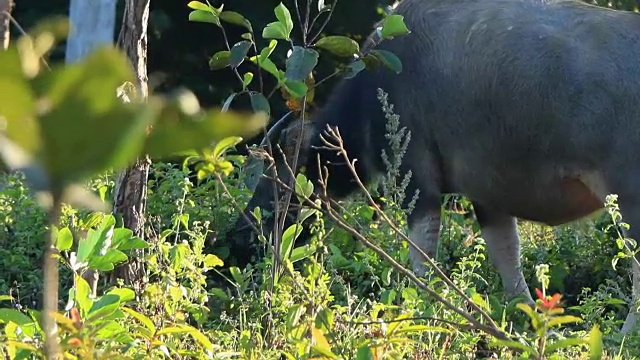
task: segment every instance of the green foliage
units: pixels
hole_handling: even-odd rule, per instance
[[[592,226],[559,228],[553,232],[545,227],[522,222],[523,263],[531,283],[537,277],[543,290],[535,309],[505,300],[495,270],[489,265],[485,245],[472,218],[466,212],[444,209],[443,241],[437,261],[459,288],[509,333],[509,341],[494,341],[453,311],[428,296],[371,249],[364,246],[314,207],[304,207],[297,212],[297,223],[282,230],[279,239],[260,237],[266,256],[244,269],[231,266],[234,256],[219,240],[234,222],[250,193],[245,185],[247,158],[230,153],[241,139],[230,124],[222,126],[220,115],[193,111],[193,96],[182,94],[143,104],[135,101],[121,105],[102,82],[118,87],[120,56],[104,49],[86,62],[27,77],[18,51],[12,61],[0,63],[10,69],[0,76],[0,85],[16,90],[15,104],[0,100],[0,115],[32,120],[23,132],[14,125],[3,135],[36,160],[19,162],[21,172],[0,174],[0,269],[0,303],[0,356],[11,358],[42,358],[43,336],[40,307],[31,300],[41,297],[43,237],[52,228],[66,301],[63,311],[55,315],[62,346],[67,358],[128,359],[167,358],[317,359],[476,358],[498,358],[598,359],[639,358],[640,338],[635,334],[621,340],[616,333],[627,303],[620,298],[631,291],[622,269],[629,259],[614,198],[608,203],[609,217],[599,217]],[[395,72],[402,68],[391,53],[373,51],[362,55],[356,42],[345,36],[325,37],[309,35],[307,44],[291,45],[294,22],[284,4],[275,7],[276,20],[263,28],[270,43],[258,52],[251,23],[241,14],[193,1],[189,5],[193,21],[237,26],[249,32],[217,58],[215,65],[236,71],[248,60],[278,80],[277,88],[295,96],[311,98],[315,84],[309,80],[325,52],[342,57],[360,56],[338,71],[348,78],[370,66],[385,65]],[[68,183],[89,179],[87,193],[94,194],[103,202],[109,201],[114,184],[112,170],[140,152],[163,153],[186,152],[188,157],[182,164],[154,163],[149,183],[145,242],[117,224],[114,217],[102,212],[87,212],[64,204],[59,225],[47,223],[46,214],[36,201],[39,187],[26,187],[30,169],[41,167],[41,174]],[[411,208],[401,208],[410,174],[401,174],[398,168],[410,139],[381,91],[382,108],[387,115],[388,152],[383,155],[389,173],[383,180],[384,214],[403,230]],[[342,203],[341,215],[347,223],[406,267],[409,263],[408,245],[363,197]],[[113,267],[135,256],[146,267],[144,282],[129,288],[117,283],[99,282],[95,296],[84,277],[93,269],[105,279]],[[64,141],[62,145],[97,156],[95,164],[68,164],[44,151],[52,140],[69,132],[70,139],[87,125],[92,141],[81,139],[82,149]],[[271,112],[267,92],[249,89],[257,84],[253,72],[237,74],[242,90],[228,98],[223,110],[241,93],[249,93],[255,111]],[[458,308],[468,305],[461,296],[433,275],[426,283]],[[407,33],[401,19],[390,15],[378,31],[384,39]],[[298,173],[293,184],[300,202],[313,193],[315,185]],[[47,127],[53,134],[42,135],[41,117],[50,111],[71,128]],[[270,57],[278,44],[289,46],[291,55],[280,65]],[[55,94],[50,110],[33,111],[44,94]],[[299,245],[302,221],[310,221],[311,241]],[[119,145],[105,150],[98,128]],[[563,293],[567,303],[559,306],[559,295],[548,299],[546,291]],[[76,118],[69,104],[76,106],[89,119]],[[131,112],[126,124],[114,117]],[[93,63],[108,66],[106,71],[96,72]],[[80,86],[86,93],[71,92],[71,86]],[[319,13],[329,7],[322,2],[317,2]],[[258,220],[268,215],[255,208]],[[38,55],[43,48],[31,46]]]

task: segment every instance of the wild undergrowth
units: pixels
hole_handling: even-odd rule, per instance
[[[263,164],[230,152],[243,139],[236,137],[217,138],[213,149],[205,149],[181,163],[155,162],[149,175],[144,237],[137,237],[110,213],[81,210],[65,203],[60,209],[60,220],[50,221],[23,173],[0,173],[0,357],[11,359],[44,358],[43,317],[41,313],[44,283],[42,267],[45,238],[51,238],[59,274],[59,312],[52,314],[65,358],[72,359],[475,359],[640,359],[640,335],[636,332],[622,338],[619,331],[630,302],[630,262],[620,228],[625,227],[613,197],[608,198],[605,211],[574,224],[554,228],[520,221],[524,274],[538,302],[533,307],[505,297],[469,203],[464,197],[451,196],[441,210],[443,223],[437,258],[427,260],[432,264],[426,278],[417,278],[410,269],[407,219],[421,193],[406,193],[413,174],[401,172],[400,165],[412,139],[381,88],[378,99],[387,119],[386,134],[388,146],[382,154],[386,174],[353,197],[334,205],[312,194],[322,193],[323,182],[313,183],[297,173],[289,186],[303,207],[297,211],[298,223],[305,221],[311,235],[306,243],[298,242],[301,228],[296,225],[257,236],[266,254],[245,268],[233,267],[235,257],[248,255],[232,253],[225,237],[251,196],[252,175]],[[237,77],[242,89],[228,97],[222,108],[225,113],[237,97],[249,96],[254,110],[271,111],[267,97],[282,92],[288,107],[305,121],[316,85],[335,75],[353,76],[373,65],[384,65],[397,72],[402,67],[395,55],[374,49],[362,54],[358,43],[345,36],[320,36],[335,6],[318,0],[314,18],[296,8],[299,23],[303,24],[302,44],[294,46],[292,15],[282,3],[273,10],[278,21],[267,24],[261,35],[270,44],[259,51],[252,24],[240,14],[192,0],[190,20],[211,23],[223,32],[227,49],[213,54],[209,65],[214,69],[229,68]],[[85,184],[102,202],[111,202],[115,181],[114,172],[91,172],[112,166],[102,157],[112,143],[96,149],[79,170],[65,158],[55,163],[63,168],[56,175],[93,174]],[[343,57],[358,55],[357,59],[317,82],[312,75],[319,56],[318,49]],[[145,271],[135,284],[127,285],[112,273],[115,267],[135,257]],[[376,31],[382,41],[408,33],[400,16],[388,15]],[[223,23],[247,29],[236,44],[230,44]],[[339,151],[349,164],[338,131],[330,132],[328,148]],[[290,48],[285,61],[270,60],[278,44]],[[261,229],[268,214],[259,208],[252,210]],[[112,124],[95,114],[87,114],[96,127]],[[269,92],[261,76],[273,76],[278,84]],[[259,71],[240,73],[240,63],[253,63]],[[191,140],[184,137],[170,148],[180,152]],[[70,131],[62,125],[61,139],[67,139]],[[120,112],[112,120],[124,121]],[[95,159],[101,159],[103,167],[95,166]],[[97,272],[100,281],[90,281]],[[199,141],[210,143],[209,135]]]
[[[92,354],[97,358],[116,355],[120,357],[225,358],[264,359],[289,358],[398,359],[534,358],[544,338],[549,358],[588,359],[594,324],[604,339],[604,358],[638,358],[639,338],[633,334],[622,340],[617,332],[626,312],[630,283],[623,258],[614,270],[612,262],[618,252],[610,216],[606,212],[592,219],[555,229],[521,221],[524,271],[530,285],[549,294],[563,294],[559,305],[545,297],[536,314],[506,300],[467,201],[459,199],[458,207],[443,207],[444,227],[437,262],[459,288],[492,317],[499,327],[519,340],[497,343],[484,333],[465,324],[464,319],[429,296],[376,253],[319,213],[314,213],[313,237],[310,244],[290,244],[290,253],[282,253],[286,265],[276,268],[273,253],[245,269],[224,266],[225,261],[234,256],[219,238],[238,215],[230,198],[243,207],[249,195],[240,172],[223,178],[224,185],[213,180],[191,183],[189,168],[165,163],[156,163],[149,184],[148,217],[148,241],[136,242],[147,250],[143,260],[147,269],[144,288],[137,293],[100,283],[100,298],[92,299],[86,291],[81,272],[95,261],[97,268],[109,271],[102,258],[87,253],[84,267],[71,259],[80,256],[85,239],[62,243],[61,286],[69,300],[70,322],[62,329],[63,343],[77,354]],[[40,338],[32,319],[41,290],[40,253],[29,249],[40,249],[45,217],[17,175],[3,176],[0,188],[0,215],[3,219],[0,291],[4,306],[19,310],[10,317],[4,312],[2,338],[4,355],[19,359],[37,348]],[[361,195],[342,203],[344,216],[366,237],[403,265],[409,266],[408,246],[388,224],[380,218]],[[114,226],[110,215],[79,212],[67,207],[62,224],[68,229],[90,229],[86,239],[103,237]],[[403,199],[405,184],[384,179],[384,212],[403,229],[408,210],[400,208],[394,200]],[[548,317],[543,311],[565,308],[565,320],[577,321],[541,330],[533,326],[529,316]],[[466,307],[465,301],[437,277],[431,277],[427,285],[457,307]],[[95,179],[89,184],[99,195],[114,184],[109,174]],[[410,135],[396,126],[388,126],[390,144]],[[389,167],[397,166],[402,157],[390,157]],[[125,229],[119,229],[118,240],[130,236]],[[117,301],[108,299],[113,293],[126,294]]]

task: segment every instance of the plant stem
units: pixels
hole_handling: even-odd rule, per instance
[[[58,339],[57,328],[53,314],[58,312],[58,265],[56,243],[56,234],[53,228],[58,226],[61,214],[61,192],[52,192],[53,202],[48,215],[49,229],[45,239],[44,263],[43,265],[44,273],[43,296],[43,328],[45,335],[45,358],[56,360],[61,358],[59,338]]]

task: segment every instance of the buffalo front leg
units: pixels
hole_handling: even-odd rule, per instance
[[[440,207],[434,207],[424,210],[419,214],[412,214],[409,218],[409,230],[410,228],[409,238],[415,245],[434,260],[437,253],[441,222]],[[427,261],[422,254],[410,245],[410,258],[413,270],[418,276],[424,276],[427,270],[425,263]]]
[[[638,309],[640,298],[640,252],[632,261],[632,301],[630,305],[630,309],[626,319],[621,330],[622,334],[627,334],[634,328],[637,323],[638,316]]]
[[[514,217],[490,211],[474,203],[474,208],[477,220],[480,226],[482,236],[485,240],[490,259],[497,270],[501,278],[504,290],[508,298],[514,298],[522,295],[527,303],[534,304],[521,268],[520,253],[520,240],[517,231],[517,223]]]

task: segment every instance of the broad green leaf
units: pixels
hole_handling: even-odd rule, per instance
[[[111,245],[111,241],[115,224],[115,218],[111,215],[105,217],[100,227],[96,230],[90,229],[87,234],[86,238],[79,241],[77,256],[77,262],[82,263],[87,261],[95,254],[105,253],[107,248]]]
[[[360,347],[359,347],[356,354],[356,360],[373,360],[374,358],[370,348],[368,345],[364,345]]]
[[[191,92],[182,92],[173,96],[173,101],[164,108],[154,128],[146,139],[144,152],[153,156],[167,156],[194,149],[199,149],[208,147],[213,143],[230,136],[245,136],[250,137],[256,134],[264,127],[268,120],[268,115],[263,113],[255,113],[228,111],[222,112],[218,109],[213,109],[206,111],[200,109],[198,101]]]
[[[205,257],[204,261],[204,265],[208,268],[213,268],[219,266],[223,266],[224,262],[217,256],[212,254],[207,254]]]
[[[35,116],[35,97],[28,81],[23,74],[20,65],[20,58],[15,48],[0,52],[0,94],[11,94],[11,96],[0,96],[0,113],[6,122],[6,128],[0,130],[5,131],[7,136],[29,154],[33,154],[41,148],[40,133],[40,128]]]
[[[284,82],[284,86],[291,96],[295,98],[301,98],[305,96],[308,90],[308,89],[307,85],[303,82],[286,79]]]
[[[35,322],[28,316],[19,311],[14,309],[0,308],[0,323],[7,323],[12,322],[18,325],[26,325]]]
[[[88,314],[87,318],[92,321],[93,320],[97,320],[103,317],[107,316],[111,314],[119,308],[120,302],[120,296],[113,294],[106,294],[101,296],[98,300],[94,302]]]
[[[350,57],[355,54],[359,53],[360,49],[359,44],[352,39],[344,36],[328,36],[322,38],[316,42],[315,46],[328,51],[338,56],[343,57]]]
[[[56,248],[60,251],[65,251],[70,249],[73,244],[73,236],[70,229],[68,227],[64,227],[58,231],[57,237]]]
[[[218,16],[211,12],[202,10],[195,10],[190,13],[188,17],[189,21],[211,23],[221,27],[220,20]]]
[[[390,69],[398,74],[402,72],[402,64],[399,58],[394,54],[388,51],[384,50],[372,50],[370,53],[378,59],[382,64],[386,66]]]
[[[307,258],[311,256],[315,253],[316,249],[316,247],[308,244],[306,245],[300,246],[293,249],[291,253],[290,259],[291,263],[295,263],[296,262]]]
[[[233,45],[230,51],[229,65],[233,68],[238,67],[244,60],[251,46],[251,42],[244,40]]]
[[[402,15],[394,14],[386,17],[383,22],[381,33],[383,39],[389,39],[394,37],[408,34],[409,32],[404,22],[404,18]]]
[[[229,270],[235,282],[239,285],[243,284],[244,282],[244,278],[243,280],[242,274],[239,268],[234,266],[233,266],[229,268]]]
[[[245,27],[247,30],[252,31],[252,27],[251,24],[245,17],[238,13],[233,11],[222,11],[219,16],[220,20],[224,21],[228,23]]]
[[[266,97],[262,93],[253,91],[250,94],[250,99],[253,111],[256,112],[263,112],[270,116],[270,105]]]
[[[130,315],[140,322],[142,324],[146,327],[145,328],[149,330],[151,334],[155,334],[156,332],[156,328],[151,319],[150,319],[146,316],[132,309],[122,306],[121,310]]]
[[[209,62],[209,67],[213,70],[217,70],[222,69],[230,65],[231,59],[231,52],[226,50],[216,52],[210,59]]]
[[[79,310],[84,318],[93,304],[93,300],[91,298],[91,289],[89,285],[82,277],[75,275],[75,301]]]
[[[212,10],[210,6],[206,4],[199,1],[190,1],[187,5],[187,7],[191,8],[191,9],[204,11],[208,12],[212,12]]]
[[[346,71],[344,76],[347,80],[354,77],[360,72],[366,68],[366,66],[363,60],[359,59],[347,65]]]
[[[287,40],[293,28],[293,23],[290,12],[285,5],[281,2],[274,10],[276,17],[279,22],[283,24],[286,31],[287,36]]]
[[[331,351],[331,347],[328,342],[321,330],[314,327],[311,327],[312,336],[314,341],[315,341],[315,345],[312,345],[312,349],[322,355],[328,357],[332,359],[336,359],[339,357]]]
[[[120,303],[122,303],[136,299],[135,298],[135,293],[133,290],[126,288],[116,288],[111,290],[106,294],[108,295],[112,295],[119,296],[120,300]]]
[[[134,237],[124,242],[117,247],[118,250],[123,251],[131,250],[136,249],[145,249],[150,247],[149,243],[145,241],[138,237]]]
[[[282,241],[280,249],[280,254],[281,259],[288,259],[289,257],[295,241],[299,236],[302,231],[302,226],[298,224],[295,224],[288,227],[285,231],[282,236]]]
[[[266,25],[262,32],[262,37],[266,39],[276,39],[289,40],[289,34],[287,33],[285,25],[279,22],[273,22]]]
[[[304,82],[316,66],[318,62],[319,54],[314,50],[298,46],[294,46],[291,56],[286,61],[286,65],[285,78],[296,81]]]
[[[89,268],[94,269],[100,271],[110,271],[114,269],[115,265],[117,265],[124,262],[128,259],[127,255],[120,251],[115,249],[108,249],[104,255],[97,257],[91,258],[89,264]]]
[[[568,315],[563,315],[565,316],[561,316],[553,317],[550,321],[549,319],[548,326],[551,327],[556,326],[568,323],[578,323],[584,321],[579,317]]]
[[[291,306],[286,317],[286,323],[287,329],[289,329],[293,328],[298,325],[300,318],[306,309],[300,304],[293,304],[295,305]]]
[[[112,167],[117,168],[126,165],[140,153],[147,126],[151,123],[153,116],[152,108],[138,103],[125,103],[116,96],[116,89],[124,83],[135,79],[129,61],[123,53],[112,47],[102,47],[87,56],[85,60],[42,74],[38,85],[43,95],[48,100],[47,109],[42,111],[40,121],[43,144],[41,155],[44,163],[55,184],[59,185],[73,182]]]
[[[215,146],[212,153],[212,158],[217,159],[223,155],[223,153],[231,149],[236,145],[242,141],[242,137],[228,137],[219,141]]]
[[[296,178],[295,189],[296,193],[302,194],[304,197],[308,197],[312,195],[314,188],[313,183],[304,176],[304,174],[300,173],[296,176]]]
[[[603,342],[602,333],[599,329],[598,325],[594,325],[590,331],[588,337],[587,341],[589,346],[589,360],[600,360],[603,355]]]
[[[117,248],[123,243],[129,240],[133,237],[133,232],[131,229],[125,228],[115,228],[113,231],[112,242],[112,246],[116,248]]]

